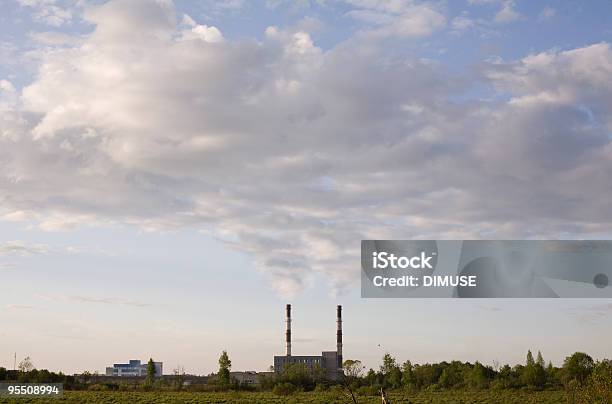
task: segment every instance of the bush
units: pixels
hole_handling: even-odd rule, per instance
[[[329,388],[329,386],[323,383],[317,383],[315,387],[314,392],[323,392],[328,390]]]
[[[103,384],[90,384],[87,389],[90,391],[108,391],[110,390],[107,385]]]
[[[443,389],[437,384],[431,384],[425,388],[425,391],[430,392],[435,392],[440,391]]]
[[[586,385],[576,391],[579,403],[600,404],[607,404],[612,402],[612,361],[602,361],[594,366],[593,371]]]
[[[296,388],[293,384],[284,382],[286,383],[279,383],[274,386],[273,391],[274,394],[284,396],[290,395],[296,392]]]
[[[379,396],[379,387],[375,386],[362,386],[356,390],[356,393],[360,396]]]
[[[490,387],[492,390],[499,391],[504,390],[506,387],[504,381],[502,380],[495,379],[490,383]]]

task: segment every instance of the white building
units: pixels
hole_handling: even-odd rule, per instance
[[[142,364],[140,360],[130,360],[129,363],[120,364],[115,364],[111,367],[106,367],[106,376],[134,377],[143,376],[147,376],[147,363]],[[154,362],[155,370],[155,377],[161,377],[163,373],[162,374],[162,370],[163,362]]]

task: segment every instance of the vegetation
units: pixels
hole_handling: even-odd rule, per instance
[[[23,373],[23,372],[27,372],[31,371],[34,367],[32,362],[29,356],[20,361],[20,362],[18,366],[19,371]]]
[[[219,385],[223,388],[229,388],[231,382],[230,377],[231,361],[226,351],[224,350],[221,355],[219,359],[219,366],[218,379]]]
[[[344,361],[343,366],[343,370],[346,377],[352,381],[357,379],[361,377],[365,368],[360,360],[353,360],[349,359]]]
[[[305,364],[298,363],[287,366],[283,373],[262,376],[257,390],[251,385],[242,385],[231,378],[231,360],[224,350],[219,359],[219,373],[210,376],[208,385],[183,385],[184,370],[176,368],[173,378],[159,378],[152,384],[148,382],[151,371],[142,384],[100,383],[87,372],[77,378],[34,368],[30,366],[18,371],[8,371],[0,367],[0,381],[9,380],[24,382],[49,382],[64,383],[65,397],[48,402],[161,403],[243,403],[250,402],[273,403],[352,403],[352,393],[359,404],[380,402],[379,393],[381,388],[387,390],[390,402],[431,403],[586,403],[597,404],[612,403],[612,360],[595,361],[585,353],[577,352],[565,358],[562,367],[555,367],[549,362],[547,366],[540,351],[535,359],[531,351],[527,352],[525,363],[512,367],[455,361],[430,364],[414,364],[408,360],[401,364],[389,353],[384,355],[378,370],[370,369],[367,373],[359,360],[351,359],[344,361],[345,378],[340,382],[333,383],[325,379],[321,367],[308,368]],[[0,403],[13,403],[7,398],[0,398]],[[46,402],[36,398],[37,403]]]
[[[153,386],[155,375],[155,366],[154,362],[152,358],[150,358],[147,364],[147,376],[145,380],[145,387],[148,389],[152,388]]]
[[[185,372],[183,367],[179,365],[177,368],[173,369],[173,373],[174,377],[173,378],[172,383],[174,390],[179,391],[183,389],[184,382]]]
[[[18,404],[28,402],[39,404],[58,404],[62,403],[79,404],[87,403],[96,404],[126,403],[143,404],[187,404],[214,403],[237,404],[255,403],[270,404],[284,404],[288,403],[301,404],[351,404],[351,400],[345,395],[332,390],[320,392],[295,392],[291,396],[279,395],[272,392],[237,392],[233,391],[204,393],[200,392],[113,392],[67,391],[62,398],[37,399],[10,399],[0,398],[0,404]],[[446,404],[464,403],[497,404],[501,403],[512,404],[536,403],[541,404],[554,404],[567,402],[564,393],[560,391],[477,391],[407,392],[399,390],[388,393],[391,403],[429,404],[433,403]],[[380,404],[380,397],[371,395],[367,396],[357,395],[358,404]]]
[[[29,358],[26,358],[30,365],[21,366],[26,360],[22,361],[17,371],[13,371],[0,367],[0,383],[10,381],[24,383],[63,383],[65,389],[80,389],[85,387],[85,384],[76,379],[74,376],[65,375],[61,372],[57,373],[51,372],[45,369],[35,369]],[[89,373],[85,372],[83,379],[85,381]]]

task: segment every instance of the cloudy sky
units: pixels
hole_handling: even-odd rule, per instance
[[[236,369],[265,369],[283,349],[283,303],[294,302],[294,353],[313,353],[334,347],[334,304],[345,304],[345,354],[375,367],[384,349],[417,362],[459,359],[517,363],[531,347],[556,363],[575,350],[584,350],[596,357],[610,356],[612,304],[608,301],[379,301],[359,299],[359,248],[361,238],[436,239],[497,238],[609,238],[612,231],[612,28],[612,7],[608,1],[402,0],[207,0],[0,0],[0,324],[0,366],[12,367],[13,354],[32,357],[35,366],[68,372],[103,370],[106,365],[134,358],[164,360],[166,373],[179,364],[195,374],[213,371],[220,351],[227,348]]]

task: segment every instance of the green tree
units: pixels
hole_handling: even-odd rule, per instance
[[[583,402],[587,402],[591,404],[607,404],[612,403],[612,361],[608,360],[604,360],[595,364],[594,364],[592,372],[585,387],[581,390],[580,395]]]
[[[530,349],[527,354],[526,364],[522,371],[521,375],[521,379],[524,384],[528,386],[533,387],[537,386],[538,378],[537,366]]]
[[[415,378],[415,383],[417,388],[421,388],[436,384],[441,376],[443,370],[442,366],[435,364],[424,364],[422,365],[414,365],[413,369],[413,373]]]
[[[546,369],[546,375],[547,381],[551,384],[555,384],[556,380],[555,379],[556,374],[554,366],[553,366],[551,361],[550,360]]]
[[[400,366],[396,366],[392,368],[391,369],[387,375],[385,375],[385,384],[390,387],[393,388],[399,388],[402,384],[402,374],[401,369],[398,367]]]
[[[380,370],[384,378],[384,384],[389,387],[396,388],[401,386],[402,373],[395,359],[387,352],[383,357],[383,362],[381,366],[380,365]]]
[[[377,384],[378,384],[377,374],[376,373],[371,367],[367,373],[365,378],[368,385],[373,386]]]
[[[452,388],[457,386],[461,384],[463,380],[462,370],[463,364],[457,361],[454,361],[444,367],[439,379],[438,383],[441,387],[448,388]]]
[[[544,387],[547,377],[544,360],[540,351],[538,351],[537,357],[535,365],[535,376],[534,385],[539,388]]]
[[[317,383],[324,383],[326,380],[326,371],[319,363],[315,363],[312,367],[311,374],[313,382],[316,386]]]
[[[543,368],[545,367],[545,363],[541,353],[542,352],[538,351],[536,362],[536,365],[538,365],[542,367]]]
[[[221,386],[226,388],[230,386],[230,381],[231,383],[230,377],[231,361],[228,356],[227,352],[224,350],[221,354],[218,362],[219,366],[218,379]]]
[[[487,368],[480,363],[476,362],[473,367],[469,374],[469,384],[472,388],[479,389],[484,389],[488,387],[488,375]]]
[[[360,360],[347,359],[343,363],[343,368],[345,376],[350,379],[355,379],[360,378],[365,368]]]
[[[150,358],[147,364],[147,381],[148,383],[152,383],[155,377],[156,371],[155,364],[152,358]]]
[[[283,372],[281,376],[281,381],[292,385],[296,387],[300,387],[306,390],[311,390],[314,386],[313,374],[309,369],[304,363],[291,363],[293,364],[288,364],[284,367]]]
[[[395,358],[394,358],[388,353],[386,353],[383,357],[383,363],[380,367],[380,370],[383,375],[387,375],[388,374],[395,368],[397,368],[397,364]]]
[[[412,388],[416,386],[416,380],[413,371],[413,367],[412,363],[408,360],[407,360],[403,363],[402,368],[402,377],[401,382],[403,386],[408,388]]]
[[[529,349],[528,351],[526,361],[526,366],[531,366],[535,365],[535,362],[531,351]]]
[[[499,383],[502,388],[510,388],[518,386],[518,379],[517,372],[508,365],[506,364],[500,368],[499,373],[498,371],[497,379]]]
[[[585,384],[593,369],[594,361],[587,353],[577,352],[565,359],[563,366],[567,382],[574,380],[581,385]]]

